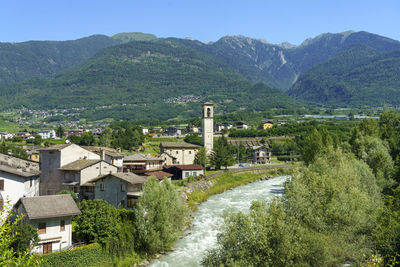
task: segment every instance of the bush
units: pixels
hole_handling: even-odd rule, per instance
[[[111,257],[98,243],[92,244],[76,248],[71,250],[67,250],[41,256],[44,262],[41,266],[47,266],[51,267],[56,266],[72,266],[77,267],[100,266],[109,266],[113,264]]]

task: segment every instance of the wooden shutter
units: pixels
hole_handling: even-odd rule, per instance
[[[44,243],[43,246],[43,254],[47,254],[52,253],[52,244],[51,242],[49,243]]]
[[[46,223],[39,223],[38,226],[38,234],[45,234],[46,232]]]
[[[4,180],[0,180],[0,190],[4,190]]]
[[[4,207],[4,201],[2,197],[0,195],[0,211],[3,211]]]
[[[65,231],[65,222],[66,221],[62,220],[60,222],[60,231]]]

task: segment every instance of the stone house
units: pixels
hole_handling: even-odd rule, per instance
[[[55,194],[60,191],[64,189],[68,189],[68,187],[62,184],[65,182],[64,177],[64,173],[61,168],[75,161],[80,160],[100,160],[100,155],[87,150],[77,145],[73,144],[59,144],[56,145],[40,149],[39,148],[40,156],[41,179],[40,184],[40,195],[50,195]]]
[[[2,210],[5,205],[13,206],[22,197],[39,196],[39,184],[40,178],[39,164],[40,163],[22,159],[9,155],[0,153],[0,210]]]
[[[182,165],[190,165],[194,164],[195,156],[200,147],[200,146],[184,142],[161,142],[160,145],[161,158],[163,158],[166,165],[171,165],[175,164]]]
[[[61,184],[67,187],[67,189],[79,194],[80,199],[93,199],[94,197],[93,187],[82,186],[90,180],[110,173],[117,173],[117,167],[105,161],[97,159],[91,160],[85,159],[77,160],[66,165],[58,169],[62,172],[63,179]]]
[[[160,157],[154,157],[150,155],[148,155],[137,153],[139,154],[130,155],[126,155],[123,159],[123,170],[124,172],[143,173],[149,171],[161,170],[163,165],[164,165],[164,159]]]
[[[117,167],[118,171],[122,172],[123,168],[123,160],[125,156],[125,154],[114,149],[106,147],[90,146],[80,146],[83,148],[99,155],[101,159]]]
[[[84,186],[93,188],[94,196],[95,199],[101,199],[106,200],[110,204],[116,207],[129,208],[133,208],[138,198],[142,195],[143,185],[147,180],[146,177],[140,176],[136,174],[130,172],[128,173],[112,173],[101,176],[99,176],[88,181]]]
[[[164,171],[169,173],[173,175],[172,178],[174,180],[181,180],[186,179],[192,176],[194,177],[199,176],[204,174],[203,171],[203,166],[201,165],[192,164],[190,165],[176,165],[164,166]]]
[[[47,196],[25,197],[21,198],[16,205],[17,210],[19,214],[24,214],[23,222],[30,224],[38,230],[38,235],[40,240],[38,245],[33,248],[33,253],[46,254],[70,248],[72,245],[72,216],[82,214],[70,194],[64,195],[51,195]]]
[[[254,164],[270,164],[271,155],[271,151],[268,145],[263,145],[261,146],[254,146],[253,148],[252,159]]]

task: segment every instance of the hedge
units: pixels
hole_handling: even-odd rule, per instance
[[[95,243],[76,248],[71,250],[66,250],[40,256],[43,261],[42,266],[50,266],[48,267],[56,266],[60,266],[67,267],[71,266],[75,267],[104,266],[111,266],[113,265],[111,256],[103,250],[99,244]]]

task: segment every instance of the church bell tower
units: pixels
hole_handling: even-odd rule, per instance
[[[214,104],[212,103],[208,103],[208,102],[203,104],[202,119],[202,128],[203,132],[202,139],[204,148],[205,146],[206,152],[208,155],[213,149],[213,135],[214,131],[213,116],[213,112]]]

